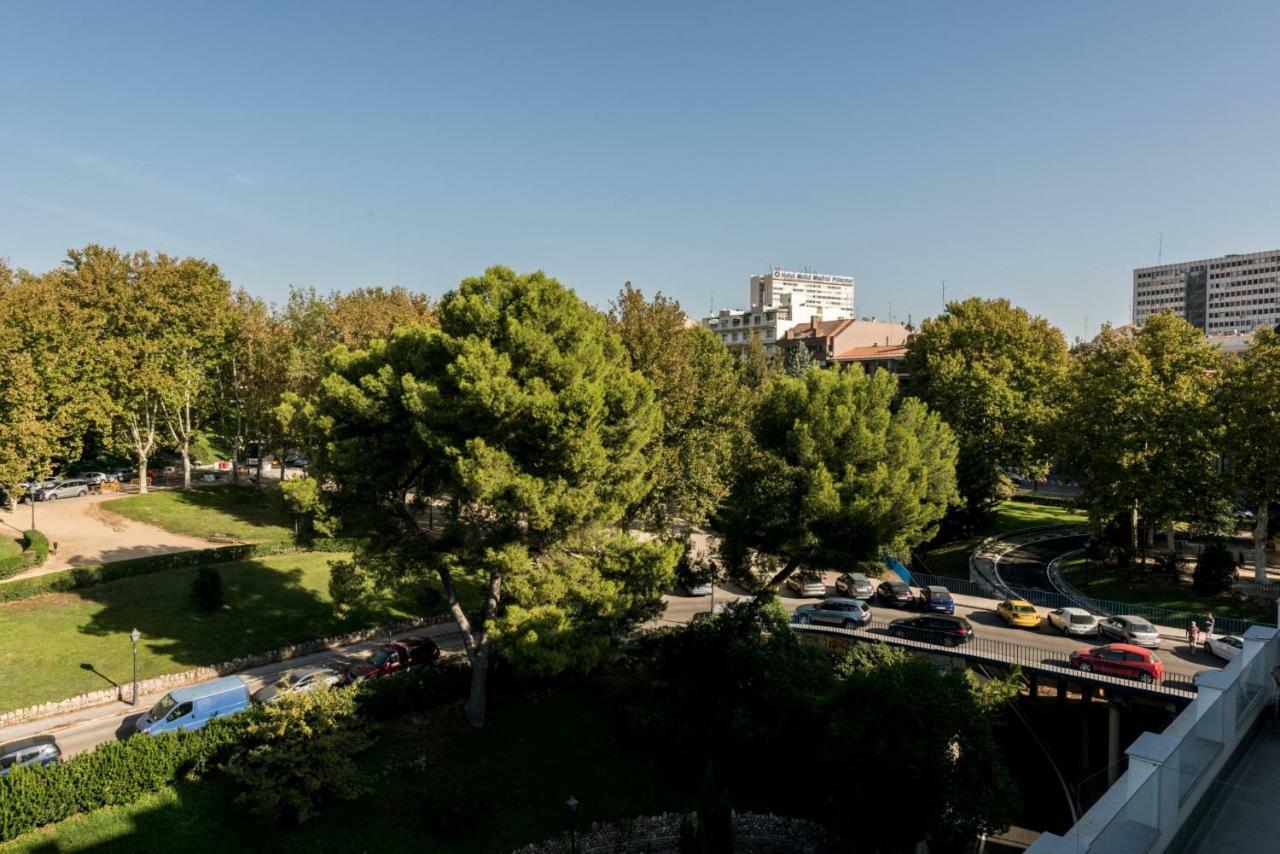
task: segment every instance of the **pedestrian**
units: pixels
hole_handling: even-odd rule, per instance
[[[1207,615],[1205,622],[1205,629],[1207,638],[1212,638],[1214,635],[1215,619],[1211,611]]]
[[[1199,627],[1193,619],[1190,623],[1188,630],[1188,639],[1190,647],[1190,654],[1194,656],[1199,639]]]

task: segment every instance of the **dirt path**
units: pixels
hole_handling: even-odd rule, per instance
[[[50,557],[43,566],[18,575],[14,579],[28,578],[79,566],[209,547],[211,543],[199,538],[177,534],[118,515],[100,506],[104,502],[121,496],[113,493],[37,503],[35,526],[47,536],[51,545]],[[31,526],[31,508],[24,503],[12,511],[0,511],[0,529],[7,535],[16,536]]]

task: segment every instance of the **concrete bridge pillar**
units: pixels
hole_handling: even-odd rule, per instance
[[[1107,759],[1108,765],[1107,773],[1108,777],[1108,786],[1114,785],[1118,776],[1118,765],[1120,758],[1120,705],[1111,698],[1108,702],[1108,755]]]

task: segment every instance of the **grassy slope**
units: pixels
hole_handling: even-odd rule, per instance
[[[3,854],[57,850],[107,852],[260,850],[267,842],[275,852],[428,851],[438,854],[509,851],[523,844],[566,832],[565,802],[571,795],[580,800],[579,825],[692,807],[692,791],[672,786],[654,755],[643,755],[615,737],[607,699],[589,687],[556,692],[543,699],[525,697],[491,705],[491,719],[481,731],[466,730],[459,708],[449,707],[392,722],[362,761],[374,790],[355,802],[335,805],[322,815],[287,833],[253,820],[234,800],[234,789],[223,779],[179,783],[131,806],[98,810],[1,846]],[[493,795],[486,804],[470,801],[461,832],[444,836],[427,822],[424,793],[435,792],[467,798],[474,788],[457,789],[458,775],[490,784]]]
[[[8,536],[0,536],[0,559],[17,556],[21,554],[23,550],[19,540]]]
[[[1199,613],[1212,612],[1219,616],[1232,616],[1247,619],[1272,621],[1275,615],[1272,605],[1243,605],[1227,594],[1216,596],[1200,596],[1188,585],[1152,576],[1144,576],[1127,573],[1113,567],[1096,564],[1081,556],[1060,564],[1061,571],[1076,588],[1094,598],[1113,601],[1146,605],[1176,611]]]
[[[962,538],[928,550],[926,558],[933,573],[953,577],[967,578],[969,574],[968,556],[981,540],[991,535],[1006,533],[1023,528],[1057,524],[1077,524],[1087,522],[1087,515],[1083,512],[1065,507],[1051,506],[1011,500],[1000,503],[973,536]]]
[[[241,486],[222,486],[149,493],[103,502],[102,508],[137,521],[157,526],[170,532],[205,538],[225,537],[247,542],[277,542],[289,540],[292,534],[292,523],[277,494]]]
[[[297,553],[219,565],[227,605],[214,615],[202,615],[191,606],[190,589],[196,568],[184,568],[113,582],[72,594],[49,594],[0,606],[0,712],[109,687],[108,679],[122,684],[131,677],[131,645],[126,635],[136,626],[144,637],[139,646],[139,676],[148,677],[263,651],[288,643],[361,627],[421,609],[406,601],[380,610],[360,609],[338,617],[328,596],[329,562],[342,555],[323,553]]]

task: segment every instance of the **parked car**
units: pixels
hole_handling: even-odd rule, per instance
[[[803,597],[825,597],[827,589],[819,573],[809,571],[793,573],[786,581],[787,587]]]
[[[75,475],[75,478],[83,480],[92,485],[99,485],[108,481],[110,477],[106,474],[101,472],[80,472]]]
[[[35,499],[39,501],[47,501],[70,497],[82,497],[88,494],[91,488],[87,481],[80,479],[69,479],[57,482],[51,486],[39,488],[35,493]]]
[[[955,603],[952,596],[945,586],[931,585],[922,588],[920,594],[917,598],[916,603],[921,610],[937,613],[954,614]]]
[[[912,604],[914,597],[908,584],[902,580],[893,579],[882,582],[877,588],[876,600],[882,604],[894,607],[904,607]]]
[[[1078,649],[1071,654],[1070,661],[1073,667],[1084,672],[1096,672],[1102,674],[1137,679],[1145,683],[1155,683],[1162,680],[1164,670],[1162,661],[1150,650],[1127,643],[1113,643],[1097,647]]]
[[[1211,654],[1228,661],[1234,660],[1241,654],[1243,647],[1243,642],[1241,637],[1233,635],[1209,635],[1204,642],[1204,649]]]
[[[1064,635],[1088,636],[1097,634],[1099,620],[1095,615],[1081,608],[1073,607],[1054,609],[1048,616],[1048,621],[1050,625],[1060,630]]]
[[[1120,615],[1099,620],[1099,635],[1122,642],[1153,649],[1160,649],[1160,636],[1156,629],[1143,618],[1131,615]]]
[[[802,606],[796,610],[793,619],[802,624],[818,624],[839,626],[845,628],[854,628],[866,625],[871,619],[871,611],[863,600],[840,597],[831,597],[822,602]]]
[[[42,735],[29,737],[0,745],[0,778],[17,769],[25,767],[43,767],[61,762],[62,754],[54,736]]]
[[[171,691],[139,718],[135,725],[138,732],[152,735],[179,730],[194,730],[202,728],[212,719],[229,715],[250,708],[250,696],[244,680],[238,676],[228,676],[205,683]]]
[[[3,490],[0,490],[0,510],[11,511],[16,509],[16,503],[12,495]]]
[[[1009,597],[997,605],[996,611],[999,616],[1007,622],[1009,626],[1036,629],[1041,625],[1042,618],[1031,603],[1024,599],[1016,597]]]
[[[835,583],[836,591],[850,598],[868,601],[874,596],[875,590],[874,586],[864,573],[845,573],[838,577]]]
[[[923,641],[952,647],[972,641],[974,637],[973,627],[965,618],[946,615],[927,615],[896,619],[890,623],[889,632],[894,637]]]
[[[346,674],[336,668],[322,665],[303,667],[290,672],[280,679],[257,690],[252,696],[253,702],[260,704],[271,703],[287,695],[300,694],[324,690],[346,682]]]
[[[304,468],[309,466],[309,457],[303,455],[299,456],[285,458],[284,465],[289,468]]]
[[[349,670],[350,681],[356,681],[385,676],[415,667],[432,663],[440,657],[440,649],[430,638],[420,637],[412,637],[382,645],[369,661],[356,665]]]

